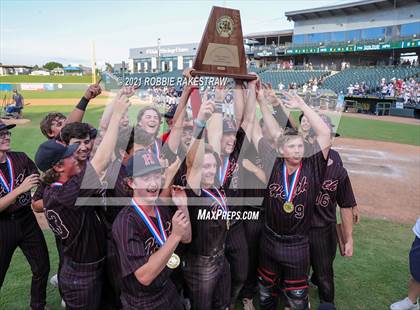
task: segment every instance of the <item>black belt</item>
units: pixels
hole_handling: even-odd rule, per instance
[[[205,253],[205,255],[192,252],[188,253],[193,256],[197,256],[207,258],[213,258],[221,256],[223,256],[225,252],[224,246],[220,249],[216,249],[218,248],[212,249],[213,250],[209,253]],[[188,257],[188,254],[187,255]]]
[[[279,241],[283,242],[284,243],[293,243],[297,241],[301,241],[308,238],[306,235],[299,235],[295,234],[291,235],[282,235],[278,234],[265,224],[265,228],[269,236],[273,237]]]

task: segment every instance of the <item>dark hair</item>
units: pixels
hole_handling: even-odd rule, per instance
[[[125,177],[123,180],[123,190],[124,190],[126,194],[127,192],[128,197],[133,197],[134,193],[133,189],[128,185],[128,181],[133,179],[130,177]]]
[[[160,125],[162,122],[161,115],[158,109],[154,107],[150,106],[142,108],[138,113],[137,118],[137,123],[139,123],[145,112],[149,110],[152,110],[156,112],[158,116],[159,122]],[[158,130],[157,130],[156,134],[160,131]]]
[[[150,146],[153,142],[155,138],[154,135],[153,135],[149,133],[145,130],[139,126],[136,126],[134,130],[134,134],[133,141],[136,145],[137,144],[147,147]]]
[[[42,175],[41,180],[48,185],[49,185],[59,180],[60,174],[53,169],[55,168],[50,168]],[[59,165],[63,164],[63,160],[60,160],[59,162],[54,165]]]
[[[285,128],[284,133],[277,138],[276,144],[277,148],[282,147],[285,143],[294,138],[299,137],[303,140],[303,138],[301,134],[296,129],[290,128],[286,127],[288,128]]]
[[[57,120],[60,119],[66,119],[66,116],[63,114],[59,112],[53,112],[49,113],[41,120],[40,125],[40,129],[43,135],[49,139],[53,138],[48,135],[52,133],[51,132],[52,122]]]
[[[124,150],[128,154],[133,147],[134,143],[134,128],[130,127],[127,128],[121,128],[119,132],[118,138],[116,142],[116,147],[115,145],[114,153],[117,158],[120,158],[120,150]]]
[[[219,155],[215,151],[211,145],[207,143],[205,143],[205,147],[204,154],[212,154],[214,157],[216,161],[217,166],[216,169],[217,173],[220,169],[221,165],[221,161]],[[216,176],[219,174],[216,174],[214,185],[217,187],[220,187],[221,185],[218,177]]]
[[[81,139],[86,138],[88,135],[91,139],[90,135],[91,131],[91,127],[89,124],[85,123],[76,122],[74,123],[67,124],[62,128],[61,133],[61,139],[62,139],[64,143],[68,145],[70,141],[72,138]]]

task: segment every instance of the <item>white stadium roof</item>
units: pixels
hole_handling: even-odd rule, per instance
[[[391,8],[395,8],[416,3],[420,3],[420,0],[363,0],[363,1],[327,6],[316,8],[308,9],[286,12],[285,14],[288,19],[295,21],[302,20],[315,19],[333,16],[358,14],[358,13],[376,10]]]

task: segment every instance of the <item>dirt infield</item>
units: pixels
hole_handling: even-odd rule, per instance
[[[377,141],[341,138],[336,138],[333,147],[340,153],[345,167],[349,173],[357,201],[363,216],[384,219],[401,223],[413,223],[420,212],[420,147],[408,145]],[[42,229],[47,227],[43,214],[37,214]]]
[[[420,212],[420,147],[408,145],[377,141],[342,138],[337,138],[334,142],[334,147],[340,154],[343,160],[344,165],[349,172],[357,201],[363,214],[370,217],[385,219],[402,223],[413,223]]]
[[[372,115],[357,113],[342,113],[342,116],[346,116],[351,117],[363,119],[373,120],[386,121],[399,123],[410,124],[414,124],[419,125],[420,123],[420,119],[411,118],[394,116],[387,116],[389,115],[381,116]]]
[[[46,98],[44,99],[27,99],[28,102],[33,106],[48,106],[61,105],[66,106],[64,105],[69,105],[73,106],[77,104],[79,100],[78,98],[55,99],[51,98]],[[92,100],[89,104],[90,105],[105,105],[112,99],[113,95],[111,94],[107,94],[107,96],[101,96]],[[145,101],[135,97],[132,97],[130,100],[132,104],[140,104],[145,103]]]

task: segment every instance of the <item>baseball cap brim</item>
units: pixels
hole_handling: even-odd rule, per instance
[[[78,149],[79,145],[80,144],[72,144],[68,146],[62,157],[62,159],[68,158],[68,157],[72,156],[77,149]]]
[[[11,129],[17,126],[15,125],[17,124],[13,124],[5,125],[7,124],[3,124],[1,125],[0,126],[0,131],[5,130]]]
[[[158,171],[162,171],[162,170],[161,166],[150,166],[152,167],[141,169],[135,169],[132,174],[132,177],[139,177],[144,176],[150,173]]]

